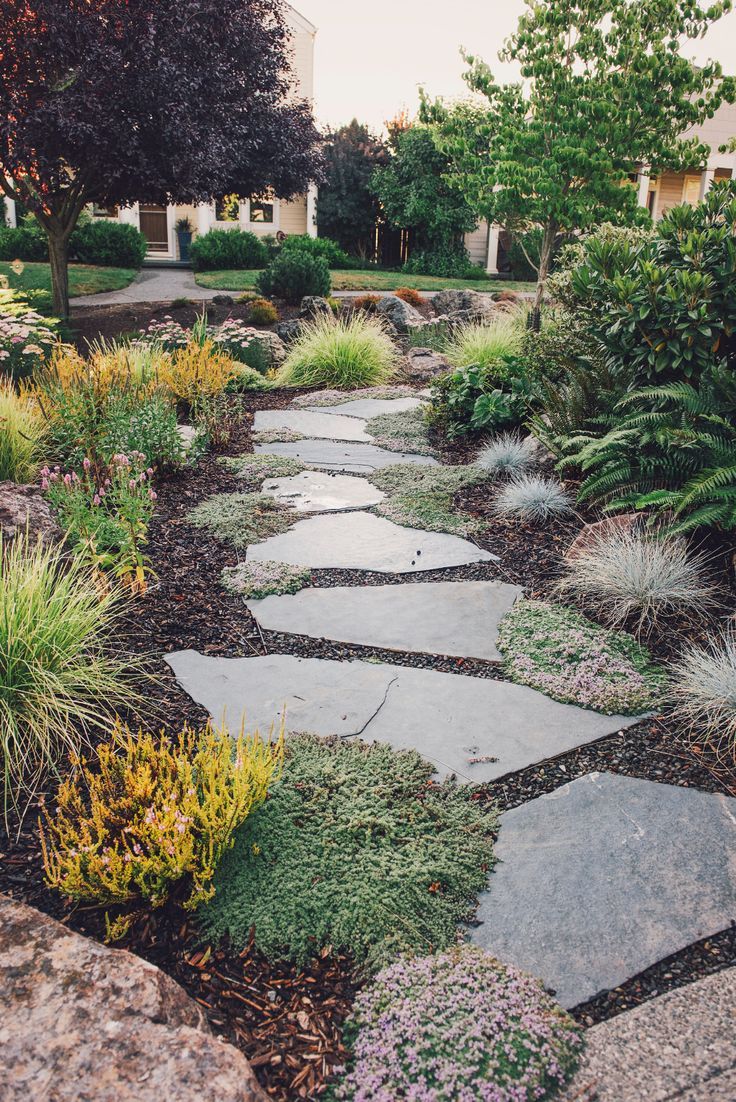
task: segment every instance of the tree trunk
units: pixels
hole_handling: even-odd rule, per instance
[[[540,253],[537,287],[532,312],[532,328],[538,332],[541,324],[541,309],[546,279],[549,273],[554,245],[557,234],[557,228],[555,222],[549,222],[545,227]]]
[[[64,320],[69,318],[68,246],[68,237],[66,233],[47,230],[51,275],[53,311],[59,317]]]

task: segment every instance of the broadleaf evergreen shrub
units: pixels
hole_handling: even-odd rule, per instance
[[[331,281],[327,261],[322,257],[297,249],[289,251],[281,251],[258,277],[256,283],[258,291],[267,298],[278,297],[292,305],[298,305],[305,296],[327,297],[330,293]]]
[[[195,238],[190,245],[190,260],[195,271],[219,270],[260,269],[266,265],[268,258],[267,248],[255,234],[237,229],[228,230],[212,229],[206,233]]]
[[[70,256],[80,263],[92,265],[139,269],[142,265],[148,249],[146,238],[135,226],[105,219],[99,219],[77,226],[70,239]]]

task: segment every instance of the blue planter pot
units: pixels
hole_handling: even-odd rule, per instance
[[[189,232],[184,233],[180,232],[177,235],[178,240],[180,260],[185,261],[189,261],[189,251],[193,234]]]

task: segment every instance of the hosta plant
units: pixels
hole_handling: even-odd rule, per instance
[[[223,853],[232,845],[234,833],[266,798],[271,781],[279,774],[283,750],[283,735],[275,745],[255,734],[232,739],[227,729],[208,725],[202,730],[185,727],[172,737],[134,731],[118,722],[108,740],[100,743],[88,760],[75,759],[76,774],[60,783],[53,812],[46,812],[41,830],[47,883],[72,899],[104,905],[140,903],[161,907],[177,884],[186,879],[185,908],[193,909],[213,896],[212,880]]]
[[[581,1029],[545,991],[541,982],[515,968],[504,965],[480,949],[464,945],[432,956],[403,958],[385,968],[357,998],[347,1032],[354,1040],[354,1066],[335,1092],[338,1102],[391,1102],[408,1098],[415,1102],[446,1102],[450,1099],[490,1102],[531,1102],[555,1096],[576,1068],[583,1046]]]

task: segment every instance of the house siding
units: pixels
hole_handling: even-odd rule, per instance
[[[465,247],[468,253],[470,261],[473,265],[479,266],[485,269],[487,264],[488,256],[488,225],[486,221],[482,221],[475,230],[466,233],[465,238]]]

